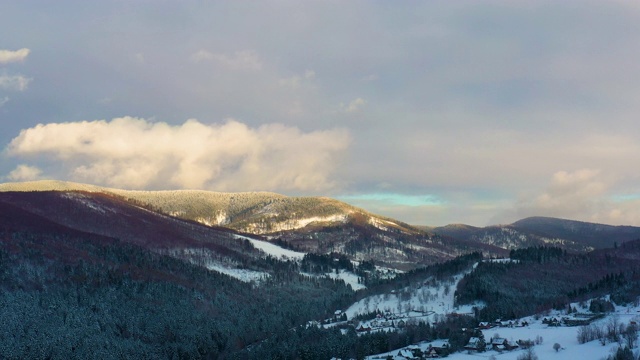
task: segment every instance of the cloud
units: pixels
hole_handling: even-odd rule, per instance
[[[640,199],[636,196],[615,196],[614,192],[620,186],[615,178],[611,177],[599,170],[591,169],[583,169],[572,172],[564,171],[555,172],[552,177],[546,189],[539,194],[522,196],[511,211],[512,220],[533,216],[547,216],[609,224],[640,224]]]
[[[562,217],[575,216],[576,212],[586,214],[595,211],[595,203],[594,199],[600,199],[606,193],[608,186],[600,177],[600,170],[583,169],[574,172],[560,171],[555,173],[552,178],[550,183],[543,193],[536,196],[530,199],[523,199],[518,203],[519,212],[545,214]]]
[[[10,98],[5,96],[4,98],[0,99],[0,107],[4,106],[10,99]]]
[[[24,61],[31,51],[27,48],[23,48],[15,51],[8,50],[4,50],[0,49],[0,64],[6,64],[14,62],[19,62]]]
[[[9,75],[5,74],[0,75],[0,88],[7,90],[19,91],[23,91],[27,89],[28,84],[33,80],[20,75]]]
[[[11,171],[6,178],[11,181],[30,181],[39,179],[41,174],[42,174],[42,170],[37,167],[24,164],[21,164]]]
[[[196,63],[208,61],[213,61],[231,70],[245,70],[258,71],[262,69],[263,64],[256,52],[249,50],[239,51],[232,54],[224,54],[212,53],[203,49],[196,52],[191,55],[191,60]]]
[[[145,57],[143,53],[137,52],[134,56],[135,61],[140,64],[144,64],[145,62]]]
[[[352,112],[356,112],[360,110],[360,108],[366,104],[365,100],[361,98],[357,98],[349,103],[345,108],[343,104],[343,106],[346,112],[350,113]]]
[[[311,70],[306,70],[303,76],[295,75],[291,77],[281,79],[277,82],[280,86],[287,87],[294,89],[298,89],[301,84],[305,81],[309,81],[314,80],[316,75],[315,71]]]
[[[318,191],[330,189],[338,185],[331,178],[335,165],[349,145],[349,135],[345,130],[337,129],[323,131],[303,132],[296,128],[277,124],[269,124],[254,128],[230,119],[226,123],[208,125],[192,119],[179,126],[173,126],[163,122],[155,123],[140,118],[124,117],[110,120],[42,124],[23,130],[11,141],[6,150],[10,157],[47,157],[66,172],[62,175],[68,179],[125,188],[187,188],[232,191],[268,190],[277,191]]]

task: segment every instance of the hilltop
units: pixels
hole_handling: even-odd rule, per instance
[[[267,192],[253,192],[227,193],[197,190],[145,191],[122,190],[77,183],[47,180],[31,182],[0,184],[0,192],[38,192],[53,191],[110,194],[130,203],[152,211],[214,227],[223,227],[237,231],[266,237],[294,250],[317,253],[338,253],[345,254],[355,261],[375,261],[382,265],[404,270],[449,259],[472,251],[482,251],[491,255],[505,255],[506,251],[496,246],[443,236],[436,236],[397,220],[369,213],[365,210],[334,199],[323,197],[293,197]]]

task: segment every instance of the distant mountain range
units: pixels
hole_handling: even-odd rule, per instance
[[[336,347],[350,349],[361,340],[362,354],[370,354],[373,348],[367,337],[309,326],[310,320],[327,319],[369,294],[399,309],[410,305],[413,290],[430,306],[436,304],[428,284],[449,284],[459,275],[455,289],[442,285],[442,292],[455,294],[456,306],[483,302],[475,320],[520,317],[609,294],[618,304],[632,303],[640,293],[638,261],[640,257],[640,227],[595,224],[552,218],[527,218],[511,224],[480,228],[462,224],[433,228],[418,228],[324,197],[291,197],[270,193],[220,193],[201,191],[127,191],[66,182],[44,181],[40,182],[0,184],[0,322],[7,329],[0,355],[18,358],[110,358],[115,355],[128,358],[241,358],[294,358],[313,347],[321,349]],[[458,313],[439,322],[447,331],[427,338],[462,336],[474,319]],[[376,333],[386,339],[401,339],[394,333]],[[511,256],[515,261],[486,259]],[[293,347],[297,355],[283,355]],[[313,358],[330,358],[336,354],[325,354]],[[379,302],[370,309],[381,309]]]
[[[250,192],[230,193],[194,190],[156,191],[131,191],[70,182],[54,181],[37,181],[33,182],[13,183],[0,184],[0,191],[80,191],[116,194],[130,201],[150,207],[166,214],[212,226],[221,226],[253,234],[270,234],[304,228],[311,225],[345,224],[355,218],[359,218],[373,227],[410,234],[422,233],[422,231],[409,225],[396,220],[372,214],[364,210],[340,201],[325,197],[291,197],[269,192]]]
[[[51,200],[51,191],[66,193],[67,198],[85,199],[76,202],[75,217],[80,230],[96,232],[100,222],[111,223],[114,228],[108,227],[97,233],[117,237],[125,236],[136,237],[131,233],[114,233],[119,222],[127,223],[133,218],[152,213],[164,219],[176,218],[204,225],[227,233],[238,232],[256,235],[293,249],[305,252],[326,253],[335,252],[345,254],[355,261],[374,260],[387,266],[407,270],[417,266],[446,260],[465,253],[480,251],[490,256],[506,256],[511,249],[542,245],[555,246],[572,251],[582,252],[609,247],[640,238],[640,227],[614,226],[543,217],[527,218],[508,225],[498,225],[481,228],[462,224],[431,228],[412,226],[397,220],[373,214],[343,202],[325,197],[291,197],[269,192],[226,193],[194,190],[159,191],[130,191],[62,181],[37,181],[31,182],[0,184],[0,192],[42,193],[29,199],[35,204],[40,197]],[[93,202],[103,201],[107,198],[131,209],[97,213],[94,208],[101,208]],[[54,207],[38,210],[42,216],[68,225]],[[147,211],[126,216],[133,208]],[[54,201],[68,203],[64,196]],[[96,218],[84,219],[92,213]]]
[[[596,249],[610,248],[632,240],[640,239],[640,227],[626,226],[615,226],[570,220],[547,217],[529,217],[507,225],[497,225],[480,228],[461,224],[438,227],[429,229],[434,233],[469,241],[493,245],[508,249],[513,249],[534,246],[555,246],[574,251],[588,251]]]
[[[291,197],[267,192],[225,193],[189,190],[169,191],[132,191],[100,187],[91,185],[56,181],[39,181],[32,182],[0,184],[0,192],[45,193],[51,191],[73,193],[80,192],[85,199],[98,198],[100,194],[107,194],[114,199],[161,214],[199,223],[207,226],[220,227],[260,236],[304,252],[326,253],[335,252],[345,254],[355,261],[374,260],[379,264],[406,270],[418,266],[443,261],[465,253],[479,251],[496,256],[505,255],[506,251],[496,246],[432,234],[396,220],[372,214],[364,210],[336,200],[324,197]],[[88,212],[92,205],[87,202]]]

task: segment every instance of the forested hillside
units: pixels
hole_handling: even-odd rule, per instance
[[[259,286],[242,282],[171,257],[156,254],[138,246],[107,237],[77,231],[54,223],[6,203],[0,203],[0,319],[4,330],[0,335],[0,355],[8,359],[85,358],[117,359],[126,358],[155,359],[202,358],[215,359],[228,357],[250,345],[304,323],[310,319],[323,317],[351,301],[353,293],[344,283],[322,278],[309,278],[299,275],[297,265],[272,260],[273,275]]]
[[[511,251],[510,261],[486,261],[479,263],[475,270],[463,278],[457,289],[457,301],[462,304],[480,300],[484,301],[487,306],[478,310],[477,316],[482,320],[512,319],[554,308],[564,308],[570,301],[579,301],[611,293],[613,300],[620,304],[632,301],[640,294],[640,263],[636,261],[640,241],[625,243],[625,252],[614,249],[586,254],[572,254],[563,249],[550,247],[535,247]]]

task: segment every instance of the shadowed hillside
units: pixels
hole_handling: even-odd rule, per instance
[[[34,182],[0,184],[0,191],[40,192],[49,190],[64,191],[81,190],[86,194],[107,194],[143,208],[214,227],[223,227],[254,234],[261,234],[287,243],[289,247],[306,252],[327,253],[336,252],[345,254],[356,261],[375,260],[378,264],[406,270],[425,264],[431,264],[471,252],[480,251],[497,256],[506,255],[506,250],[489,244],[442,236],[436,236],[395,220],[375,215],[345,203],[325,197],[291,197],[265,192],[243,193],[223,193],[191,190],[169,191],[130,191],[105,188],[89,185],[55,181],[40,181]],[[92,220],[86,223],[88,228],[103,226]]]

